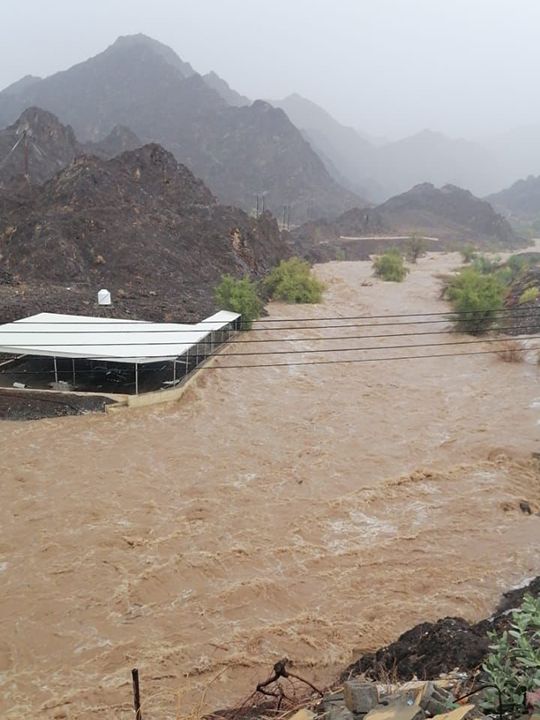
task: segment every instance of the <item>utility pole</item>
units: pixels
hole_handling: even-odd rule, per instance
[[[23,137],[24,159],[24,174],[26,179],[30,184],[29,169],[29,155],[28,136],[28,132],[26,128],[23,132]]]

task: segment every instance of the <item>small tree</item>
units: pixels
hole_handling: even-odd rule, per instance
[[[321,301],[325,285],[313,275],[309,263],[296,257],[282,261],[273,269],[264,281],[264,287],[269,297],[291,303],[317,303]]]
[[[375,258],[373,262],[374,274],[386,281],[401,282],[404,280],[409,270],[405,267],[403,258],[399,250],[394,248]]]
[[[236,279],[229,275],[224,275],[214,291],[216,303],[223,309],[238,313],[242,315],[242,324],[245,329],[249,329],[256,318],[259,317],[263,308],[263,303],[259,296],[257,285],[248,278]]]
[[[503,305],[505,290],[499,279],[493,275],[486,275],[472,268],[466,268],[450,281],[447,291],[447,296],[452,304],[454,311],[458,314],[454,321],[458,330],[475,335],[480,335],[488,331],[496,320],[496,313]]]
[[[407,243],[406,248],[406,256],[408,261],[416,265],[418,259],[426,254],[428,245],[426,239],[416,234],[412,234]]]

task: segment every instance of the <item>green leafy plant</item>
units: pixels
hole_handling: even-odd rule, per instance
[[[281,300],[290,303],[317,303],[321,301],[325,285],[314,276],[309,263],[296,257],[282,261],[268,274],[263,283],[269,298]]]
[[[491,274],[498,270],[501,266],[500,257],[490,258],[485,255],[476,255],[473,259],[471,264],[474,269],[480,273],[485,274]]]
[[[540,290],[538,287],[532,286],[523,291],[519,298],[518,303],[521,305],[526,303],[535,302],[540,294]]]
[[[458,314],[454,321],[457,330],[475,335],[482,335],[491,328],[497,319],[497,311],[502,308],[505,291],[504,286],[496,276],[482,274],[470,266],[461,271],[453,278],[449,282],[446,294],[452,305],[454,311]]]
[[[509,257],[506,264],[511,270],[514,278],[518,277],[521,274],[530,267],[530,262],[528,258],[518,254]]]
[[[471,245],[465,245],[460,251],[464,263],[468,264],[472,262],[475,258],[477,254],[476,249]]]
[[[482,666],[490,683],[494,684],[500,690],[504,704],[515,705],[516,709],[523,706],[524,692],[540,689],[540,598],[535,598],[530,595],[526,595],[520,608],[513,611],[510,628],[499,635],[495,632],[488,633],[490,643],[490,652]],[[491,708],[498,707],[498,692],[490,689],[486,691],[485,706]]]
[[[224,275],[214,291],[215,299],[220,308],[241,314],[243,327],[249,329],[253,321],[261,314],[263,307],[263,303],[259,296],[257,285],[248,278],[236,279],[229,275]]]
[[[405,266],[403,258],[398,249],[392,249],[375,258],[373,262],[374,274],[386,281],[399,282],[403,281],[409,271]]]
[[[427,241],[422,237],[413,233],[407,242],[406,247],[406,256],[408,261],[415,264],[419,258],[425,255],[428,247]]]

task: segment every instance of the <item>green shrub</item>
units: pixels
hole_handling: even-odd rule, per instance
[[[450,280],[446,293],[456,313],[464,313],[455,318],[456,329],[475,335],[480,335],[489,330],[496,320],[498,310],[502,308],[505,291],[504,287],[496,276],[483,274],[470,267],[464,269],[456,276]]]
[[[410,262],[415,264],[419,258],[425,255],[428,247],[427,241],[422,237],[413,233],[407,242],[406,247],[406,256],[409,261]]]
[[[296,257],[287,260],[281,261],[264,280],[264,287],[270,298],[281,300],[290,303],[317,303],[321,301],[325,285],[313,275],[309,263]]]
[[[500,261],[500,257],[496,257],[492,259],[484,255],[476,255],[473,259],[471,264],[474,269],[483,274],[491,274],[497,271],[501,266]]]
[[[523,292],[520,296],[518,301],[520,305],[526,303],[535,302],[540,295],[540,291],[538,287],[532,286],[523,291]]]
[[[404,280],[409,270],[405,267],[403,258],[398,249],[392,249],[375,258],[373,262],[374,274],[386,281],[401,282]]]
[[[527,257],[518,254],[509,257],[506,264],[512,271],[514,278],[518,276],[525,270],[529,268],[530,262]]]
[[[483,664],[483,668],[490,682],[498,687],[501,692],[503,704],[514,705],[516,710],[523,707],[524,692],[538,689],[540,685],[540,598],[534,598],[530,595],[526,595],[520,608],[512,612],[512,620],[509,630],[505,630],[500,636],[495,632],[489,632],[488,636],[491,642],[490,653]],[[485,706],[489,708],[498,708],[498,693],[495,689],[487,691]]]
[[[241,314],[243,327],[249,329],[253,321],[260,315],[263,308],[263,303],[259,296],[257,285],[248,278],[236,279],[229,275],[224,275],[214,291],[215,299],[220,308]]]
[[[465,245],[460,251],[464,263],[468,264],[472,262],[475,258],[477,254],[475,248],[471,245]]]

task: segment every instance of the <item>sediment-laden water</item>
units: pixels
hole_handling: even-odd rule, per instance
[[[165,720],[199,707],[215,707],[237,702],[251,692],[275,660],[286,655],[311,679],[322,684],[357,653],[383,644],[418,621],[455,613],[473,619],[489,614],[501,591],[540,572],[540,518],[520,512],[521,499],[540,507],[540,473],[530,454],[540,449],[540,390],[536,364],[505,364],[494,354],[380,363],[207,370],[179,404],[109,416],[100,415],[0,425],[1,452],[0,519],[0,713],[3,718],[131,718],[130,668],[140,667],[147,717]],[[317,307],[272,306],[272,318],[445,311],[436,275],[457,265],[457,255],[431,255],[421,260],[402,285],[373,280],[369,263],[330,263],[316,269],[329,286],[324,305]],[[256,334],[276,342],[230,346],[229,353],[277,349],[335,348],[332,354],[222,358],[217,366],[275,362],[446,353],[455,354],[493,347],[486,345],[344,353],[336,349],[358,344],[383,346],[471,339],[447,335],[355,340],[354,336],[446,329],[440,324],[423,326],[271,331]],[[319,342],[312,338],[348,335],[350,339]],[[284,339],[301,336],[311,339],[302,344]]]

